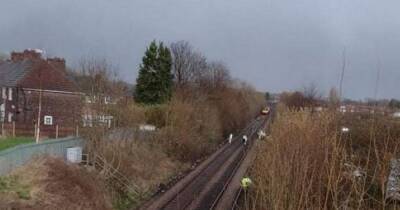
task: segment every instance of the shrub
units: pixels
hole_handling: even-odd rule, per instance
[[[352,116],[344,118],[333,113],[312,114],[307,111],[298,112],[285,110],[280,113],[272,126],[270,139],[260,147],[260,153],[251,172],[255,184],[250,194],[250,201],[246,204],[249,209],[376,209],[388,207],[384,193],[386,189],[385,183],[388,175],[388,164],[390,159],[398,154],[398,142],[400,138],[399,125],[384,119],[373,116],[368,120],[362,119],[357,116]],[[340,133],[341,126],[350,127],[350,133]]]
[[[193,161],[211,152],[220,141],[222,133],[217,110],[206,101],[199,99],[195,101],[183,101],[173,98],[168,106],[166,114],[166,126],[162,129],[160,131],[157,137],[160,143],[165,146],[168,154],[173,157],[184,162],[189,161]]]
[[[146,123],[154,125],[159,128],[164,127],[166,123],[166,106],[164,105],[152,105],[154,106],[150,106],[146,107],[145,115],[146,119]]]

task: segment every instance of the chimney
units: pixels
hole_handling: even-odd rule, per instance
[[[65,59],[56,57],[52,58],[47,58],[47,63],[57,69],[62,70],[66,70],[66,64]]]
[[[31,60],[37,60],[41,59],[41,53],[35,50],[32,50],[28,49],[30,50],[25,50],[22,52],[12,52],[11,55],[11,61],[15,62],[17,61],[21,61],[26,59]]]

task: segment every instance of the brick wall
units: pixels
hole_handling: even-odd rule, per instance
[[[41,59],[41,54],[37,52],[34,50],[25,50],[22,52],[12,52],[11,55],[11,60],[14,61],[20,61],[26,59],[33,60],[37,60]]]
[[[18,82],[18,86],[25,88],[29,88],[50,90],[67,91],[72,92],[76,92],[79,90],[73,82],[69,80],[65,69],[56,69],[46,61],[39,61],[34,64],[32,71],[27,75],[20,81]],[[57,64],[58,66],[63,64]]]
[[[82,102],[81,95],[64,93],[57,93],[44,91],[42,92],[41,115],[41,123],[44,124],[44,116],[53,116],[53,125],[57,124],[64,126],[73,126],[79,124],[81,120],[81,112]],[[37,120],[37,116],[39,107],[39,91],[22,89],[24,90],[20,90],[18,102],[18,107],[19,113],[17,114],[15,119],[17,123],[30,124],[35,124]]]

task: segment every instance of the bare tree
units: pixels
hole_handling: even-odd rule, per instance
[[[311,83],[308,85],[303,87],[303,91],[302,92],[306,100],[306,103],[307,105],[312,107],[316,105],[321,98],[321,96],[320,92],[319,92],[316,84],[315,83]]]
[[[280,97],[282,102],[290,109],[298,111],[299,110],[307,106],[307,101],[303,93],[299,92],[300,91],[296,91],[291,93],[289,92],[283,92]]]
[[[83,109],[84,125],[90,127],[99,125],[111,128],[112,122],[116,122],[115,117],[114,120],[110,112],[113,104],[120,103],[129,92],[130,86],[126,83],[119,79],[116,72],[116,68],[104,59],[88,59],[84,58],[80,62],[76,70],[71,73],[75,81],[79,87],[81,92],[85,93],[85,101]]]
[[[118,76],[116,67],[111,64],[105,59],[90,59],[82,58],[77,68],[73,74],[78,85],[85,94],[95,101],[100,99],[106,96],[120,97],[126,93],[129,88],[127,84],[121,80]]]
[[[206,74],[203,78],[204,85],[206,85],[206,88],[217,89],[222,88],[228,86],[228,84],[231,80],[230,74],[228,69],[226,65],[224,63],[220,62],[213,62],[209,64],[207,69]]]
[[[198,80],[203,77],[207,66],[206,58],[199,52],[195,51],[191,45],[186,41],[179,41],[171,44],[171,51],[173,59],[173,72],[175,80],[176,87],[184,87],[192,83],[200,82]]]
[[[192,73],[190,70],[192,64],[191,62],[193,55],[193,51],[192,47],[188,42],[184,41],[177,41],[179,42],[172,43],[170,47],[173,58],[173,70],[175,81],[178,86],[183,86],[188,82],[190,78]]]

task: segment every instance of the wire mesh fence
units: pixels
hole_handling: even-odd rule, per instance
[[[20,145],[0,152],[0,176],[8,173],[12,170],[26,163],[34,157],[44,155],[48,155],[57,157],[66,158],[66,152],[68,148],[72,147],[83,146],[83,140],[78,137],[69,137],[55,140],[47,140],[43,142],[36,144],[36,143]]]

